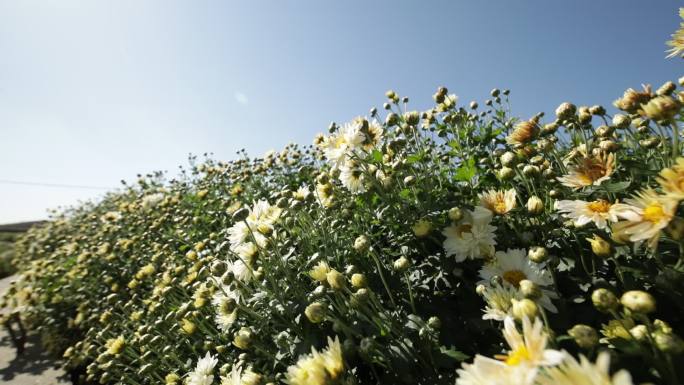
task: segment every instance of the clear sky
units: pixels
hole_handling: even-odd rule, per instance
[[[464,102],[485,99],[492,87],[511,88],[513,114],[526,117],[539,111],[551,112],[564,100],[586,105],[611,103],[628,87],[674,80],[682,76],[682,59],[665,60],[665,42],[678,26],[678,1],[539,0],[457,1],[282,1],[142,1],[0,0],[0,223],[44,218],[46,208],[76,203],[80,199],[96,198],[103,190],[9,184],[4,181],[116,187],[121,179],[132,180],[136,174],[165,169],[174,174],[190,153],[214,152],[216,158],[230,160],[240,147],[257,156],[293,141],[307,144],[332,121],[344,122],[382,104],[384,92],[390,88],[410,97],[414,109],[426,109],[437,86],[445,85]]]

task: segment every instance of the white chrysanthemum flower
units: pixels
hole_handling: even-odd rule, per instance
[[[144,196],[142,199],[142,207],[147,210],[153,208],[159,204],[164,198],[164,194],[162,193],[154,193]]]
[[[310,355],[300,357],[297,363],[288,367],[287,374],[287,383],[291,385],[326,385],[338,379],[344,370],[344,362],[342,354],[341,345],[337,336],[334,340],[328,337],[328,346],[324,351],[319,352],[313,347]]]
[[[301,185],[293,194],[293,198],[297,200],[303,201],[307,199],[310,194],[310,191],[308,187],[304,185]]]
[[[456,385],[532,385],[538,370],[537,368],[525,366],[509,366],[498,360],[479,355],[476,355],[472,364],[464,363],[461,369],[457,370],[458,377],[456,381]]]
[[[548,336],[543,329],[543,322],[536,317],[533,324],[526,316],[522,319],[523,331],[522,335],[517,329],[514,321],[512,317],[507,317],[504,321],[504,329],[503,333],[504,337],[512,350],[505,356],[505,364],[511,365],[553,366],[559,364],[565,355],[560,351],[550,349],[546,349]]]
[[[365,134],[362,131],[362,127],[358,119],[354,121],[344,124],[340,130],[341,133],[344,137],[345,141],[347,144],[348,151],[353,151],[356,149],[361,147],[364,142],[366,138]]]
[[[244,221],[240,221],[234,224],[228,231],[230,244],[232,249],[239,247],[242,243],[254,241],[258,246],[262,247],[266,246],[267,238],[265,234],[269,234],[273,232],[274,224],[279,218],[282,211],[279,207],[271,205],[266,200],[261,200],[254,203],[247,216]]]
[[[364,142],[362,146],[365,151],[370,152],[379,145],[383,135],[384,131],[381,124],[375,120],[371,120],[373,121],[369,121],[368,127],[368,131],[364,134],[365,138]]]
[[[263,382],[263,376],[255,372],[250,368],[244,371],[240,365],[233,365],[233,366],[230,372],[224,376],[221,377],[221,385],[257,385]]]
[[[512,308],[512,299],[521,299],[517,289],[508,285],[504,286],[498,285],[493,286],[486,286],[482,294],[486,303],[483,318],[485,320],[490,320],[503,321],[506,317],[510,315]]]
[[[507,213],[516,206],[516,190],[512,188],[505,191],[490,190],[484,193],[479,194],[480,202],[483,207],[499,215],[503,215]]]
[[[573,165],[569,166],[568,174],[556,179],[565,186],[575,189],[580,189],[584,187],[592,185],[597,186],[610,178],[615,168],[615,155],[611,153],[607,154],[603,153],[597,153],[595,155],[572,159]],[[581,148],[578,153],[582,154]]]
[[[228,267],[228,271],[232,272],[235,278],[239,281],[243,282],[247,282],[251,280],[254,276],[254,272],[251,266],[247,264],[244,260],[239,259],[234,261],[228,261],[227,263]]]
[[[668,196],[658,195],[653,189],[646,189],[636,194],[633,198],[625,200],[626,204],[616,204],[616,215],[627,220],[614,224],[611,228],[614,234],[618,237],[624,236],[633,242],[645,240],[649,240],[649,246],[654,247],[657,243],[661,230],[665,228],[675,215],[679,201]]]
[[[245,222],[241,221],[236,223],[228,229],[229,240],[230,244],[236,247],[245,242],[250,238],[251,231],[248,225]]]
[[[564,214],[566,218],[573,219],[576,226],[582,226],[590,222],[594,223],[598,229],[604,229],[608,226],[607,222],[618,222],[617,209],[618,205],[612,204],[604,200],[599,200],[588,202],[580,200],[562,200],[555,203],[555,209]]]
[[[536,385],[575,385],[579,384],[586,385],[633,385],[631,375],[625,370],[620,370],[611,377],[609,373],[610,355],[606,351],[599,353],[595,364],[591,363],[587,358],[581,355],[579,362],[569,354],[566,355],[561,365],[546,370],[537,377]]]
[[[543,330],[543,324],[538,318],[532,323],[527,317],[523,318],[523,331],[521,335],[516,328],[513,318],[507,316],[504,320],[504,329],[503,334],[511,349],[506,355],[500,356],[500,361],[479,355],[476,356],[472,364],[463,364],[462,368],[457,371],[459,377],[456,382],[457,385],[497,385],[512,384],[529,385],[533,384],[539,367],[556,365],[561,362],[564,356],[562,352],[546,348],[548,336]]]
[[[213,356],[208,352],[207,352],[205,357],[198,360],[195,370],[189,373],[186,379],[185,383],[188,385],[210,385],[213,383],[214,379],[213,371],[219,360]]]
[[[335,168],[346,160],[348,147],[348,144],[344,135],[340,133],[336,133],[328,136],[323,139],[319,146],[322,149],[325,156],[334,168]]]
[[[468,210],[461,221],[446,228],[441,232],[446,238],[443,243],[444,248],[447,256],[455,255],[457,263],[469,258],[473,259],[491,256],[494,252],[494,247],[496,244],[495,236],[496,227],[490,225],[492,217],[492,212],[479,206],[472,210]]]
[[[235,247],[232,247],[231,250],[237,254],[240,258],[244,260],[248,263],[251,264],[258,252],[258,247],[254,243],[250,242],[239,244]]]
[[[501,251],[496,251],[494,260],[484,265],[479,273],[483,283],[488,284],[494,276],[498,276],[502,278],[504,286],[512,287],[518,289],[520,281],[527,279],[538,285],[541,289],[542,295],[538,301],[540,305],[552,312],[557,312],[557,308],[551,303],[551,298],[558,298],[555,292],[544,288],[553,284],[553,279],[548,271],[540,268],[528,259],[526,251],[522,249],[509,249],[505,252]]]
[[[241,298],[239,292],[230,289],[230,287],[222,284],[212,297],[212,304],[216,311],[215,321],[217,325],[222,331],[227,332],[236,320],[237,316],[237,309],[235,305],[240,302]]]
[[[340,174],[339,179],[343,186],[348,189],[352,193],[361,193],[365,192],[364,178],[364,174],[359,168],[352,164],[348,164],[343,165],[340,169]]]
[[[328,183],[319,183],[316,187],[315,195],[319,204],[323,207],[328,208],[332,206],[334,202],[334,197],[333,188],[332,184]]]

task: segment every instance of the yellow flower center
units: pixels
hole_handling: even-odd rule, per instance
[[[590,211],[598,213],[607,213],[612,205],[610,203],[604,200],[598,200],[588,203],[587,207],[588,207]]]
[[[503,279],[511,284],[516,287],[518,287],[520,282],[521,281],[527,278],[525,274],[525,273],[520,270],[511,270],[504,272],[502,275]]]
[[[472,228],[472,225],[468,224],[461,224],[463,225],[459,225],[456,229],[456,232],[459,237],[462,237],[463,233],[470,232],[471,232]]]
[[[527,350],[525,346],[521,346],[515,350],[510,353],[505,359],[505,363],[510,366],[515,366],[520,364],[523,362],[531,360],[531,356],[529,351]]]
[[[644,208],[642,218],[655,224],[667,216],[666,215],[661,204],[655,203]]]
[[[499,214],[503,214],[507,212],[507,206],[505,202],[501,200],[497,200],[497,201],[494,205],[494,211]]]

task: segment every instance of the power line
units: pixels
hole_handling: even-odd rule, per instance
[[[33,186],[51,187],[58,188],[84,189],[108,190],[112,190],[114,188],[108,187],[96,186],[80,185],[62,184],[56,183],[52,183],[32,182],[26,181],[6,180],[0,179],[0,184],[26,185]]]

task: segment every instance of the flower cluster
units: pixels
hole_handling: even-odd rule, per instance
[[[33,229],[15,243],[14,262],[21,272],[0,303],[21,316],[31,331],[40,334],[46,350],[62,357],[64,366],[82,384],[252,385],[426,384],[626,385],[646,382],[678,385],[684,377],[684,343],[680,337],[684,331],[684,165],[680,130],[684,121],[684,80],[657,88],[629,89],[609,108],[562,103],[550,117],[541,113],[523,121],[509,115],[509,90],[493,89],[488,101],[463,105],[442,86],[433,95],[434,105],[423,111],[411,111],[408,99],[390,90],[383,107],[343,125],[333,124],[308,147],[292,144],[254,159],[242,151],[230,162],[193,158],[174,179],[160,172],[148,174],[97,201],[56,212],[49,223]]]

